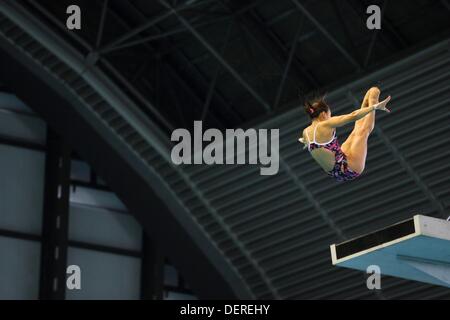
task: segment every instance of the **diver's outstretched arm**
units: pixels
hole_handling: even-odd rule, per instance
[[[340,116],[334,116],[327,120],[321,122],[320,125],[325,126],[331,128],[341,127],[349,123],[354,122],[364,117],[371,112],[378,110],[384,111],[386,112],[390,112],[390,110],[386,108],[386,106],[392,97],[390,96],[384,100],[369,107],[361,108],[352,112],[352,113]]]

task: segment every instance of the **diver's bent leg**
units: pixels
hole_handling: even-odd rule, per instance
[[[364,171],[367,156],[368,148],[368,138],[371,131],[366,128],[362,128],[353,134],[351,148],[348,150],[343,150],[346,154],[349,168],[354,171],[360,174]]]
[[[342,149],[345,153],[350,152],[353,143],[354,137],[357,132],[362,129],[369,128],[371,133],[373,129],[375,124],[375,112],[372,112],[361,119],[356,121],[355,125],[353,130],[346,140],[342,145]],[[379,102],[378,101],[380,93],[380,89],[376,87],[371,87],[366,93],[360,108],[365,108]]]
[[[375,121],[376,111],[374,111],[366,115],[363,119],[359,119],[363,121],[360,126],[359,128],[366,130],[368,130],[370,134],[374,128],[375,124]],[[370,107],[375,104],[379,103],[380,90],[376,87],[372,87],[368,92],[368,106]]]

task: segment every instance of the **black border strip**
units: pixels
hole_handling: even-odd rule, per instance
[[[416,232],[413,218],[407,220],[391,226],[357,238],[351,240],[340,244],[336,245],[336,258],[341,259],[351,255],[371,248],[406,236]]]

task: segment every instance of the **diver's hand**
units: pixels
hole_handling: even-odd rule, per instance
[[[388,112],[388,113],[391,112],[386,106],[389,102],[391,100],[391,96],[388,96],[386,99],[378,103],[373,105],[374,110],[378,110]]]

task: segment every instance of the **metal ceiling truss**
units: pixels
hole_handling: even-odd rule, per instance
[[[276,64],[281,75],[284,73],[286,62],[290,52],[290,50],[268,26],[256,13],[254,10],[250,10],[247,14],[240,16],[239,22],[246,32],[250,35],[257,45],[271,57]],[[307,87],[304,91],[310,90],[320,87],[320,83],[306,67],[302,61],[293,54],[290,65],[289,72],[294,75],[297,83],[306,83]],[[226,4],[224,0],[219,1],[231,11],[235,10],[230,5]]]
[[[347,49],[332,36],[326,29],[310,12],[299,0],[291,0],[296,7],[297,7],[300,12],[305,15],[310,22],[330,41],[338,50],[348,61],[357,71],[361,70],[361,65],[357,61],[353,55],[349,53]]]
[[[91,66],[95,65],[101,60],[101,56],[98,56],[93,45],[88,43],[74,32],[68,31],[67,27],[50,12],[35,0],[29,0],[28,3],[32,5],[36,9],[67,35],[79,45],[81,45],[87,53],[85,62],[86,66],[86,70]],[[164,117],[161,114],[150,101],[142,96],[135,88],[131,86],[129,82],[106,61],[103,62],[108,69],[108,72],[112,75],[137,97],[140,103],[151,112],[162,125],[170,130],[173,130],[173,125]],[[102,32],[99,31],[103,28],[100,25],[97,39],[101,37]],[[110,8],[103,3],[102,8]],[[91,59],[88,57],[94,57]]]
[[[392,23],[386,15],[384,15],[383,22],[384,32],[381,32],[381,37],[385,37],[389,39],[390,42],[394,44],[398,51],[399,50],[403,49],[409,46],[409,41],[394,27]],[[369,4],[367,1],[353,1],[348,3],[350,8],[355,9],[355,14],[360,15],[363,11],[365,14],[367,8]],[[384,0],[383,5],[384,6],[388,0]],[[355,4],[358,8],[356,10]]]
[[[202,110],[204,103],[200,100],[202,100],[188,84],[178,73],[170,64],[165,64],[165,67],[170,69],[170,72],[177,80],[182,86],[191,96],[195,97],[195,100],[199,103],[198,107]],[[177,56],[181,59],[182,62],[195,72],[198,76],[200,83],[203,87],[208,88],[210,83],[201,73],[192,61],[185,56],[183,52],[177,49],[176,52]],[[242,118],[224,97],[216,89],[213,91],[215,99],[230,111],[230,115],[235,118],[238,122],[242,121]],[[142,19],[146,19],[138,9],[134,5],[130,3],[129,5],[135,9],[135,13],[141,15]],[[164,32],[158,25],[154,25],[153,29],[158,32]],[[220,123],[214,113],[209,112],[208,114]],[[248,5],[245,10],[247,10],[252,7]],[[153,51],[156,50],[151,47],[148,48]],[[226,20],[230,19],[228,16]],[[145,44],[148,46],[148,43]]]
[[[269,112],[271,109],[269,105],[262,97],[262,96],[251,87],[246,80],[244,80],[237,70],[227,62],[213,46],[194,28],[190,22],[183,17],[177,9],[172,7],[167,1],[163,0],[159,0],[160,3],[166,7],[169,11],[175,15],[178,19],[192,34],[217,60],[255,99]]]

